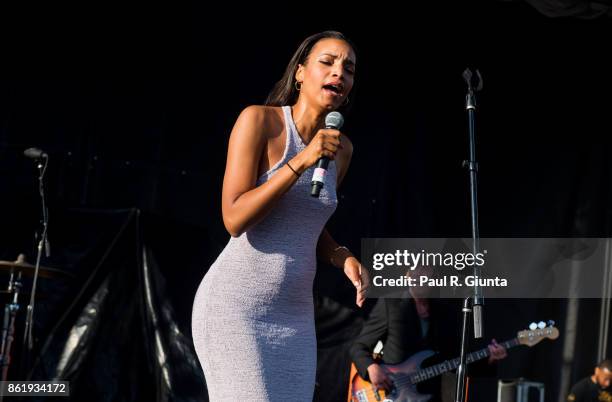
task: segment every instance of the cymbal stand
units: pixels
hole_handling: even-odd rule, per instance
[[[20,308],[18,301],[20,290],[22,286],[21,279],[21,270],[16,273],[12,269],[11,272],[8,287],[8,293],[13,299],[5,305],[2,330],[2,338],[0,350],[1,381],[7,381],[9,367],[11,362],[11,351],[15,333],[15,324],[16,316]],[[0,401],[2,401],[4,395],[0,395]]]

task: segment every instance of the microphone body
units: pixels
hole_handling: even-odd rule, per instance
[[[326,157],[321,157],[318,161],[312,177],[311,186],[312,184],[311,192],[311,196],[318,198],[321,190],[324,186],[328,167],[330,159]],[[325,119],[325,129],[334,129],[339,130],[342,126],[344,122],[343,116],[338,112],[335,111],[328,114]]]
[[[29,148],[24,151],[24,155],[29,158],[33,159],[37,159],[46,158],[48,157],[47,153],[46,153],[40,149],[36,148]]]

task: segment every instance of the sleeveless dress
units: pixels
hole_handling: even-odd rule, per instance
[[[325,184],[318,199],[310,195],[313,167],[306,170],[263,220],[238,237],[232,237],[205,276],[196,293],[192,314],[192,334],[196,351],[203,368],[210,400],[214,402],[233,401],[258,402],[279,401],[312,402],[316,369],[316,339],[314,318],[313,283],[316,267],[316,245],[324,226],[337,206],[335,162],[330,161]],[[292,118],[290,106],[283,106],[286,141],[283,157],[256,181],[258,186],[264,183],[305,147]]]

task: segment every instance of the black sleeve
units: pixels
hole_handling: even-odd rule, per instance
[[[567,402],[589,402],[588,393],[586,389],[584,381],[580,381],[573,385],[567,398]]]
[[[368,366],[375,362],[372,357],[373,349],[379,340],[384,341],[387,331],[387,316],[386,305],[384,299],[379,299],[373,308],[362,329],[350,349],[350,355],[352,360],[355,364],[359,375],[364,379],[369,381],[367,370]]]

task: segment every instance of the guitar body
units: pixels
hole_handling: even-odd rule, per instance
[[[380,364],[387,371],[395,385],[395,389],[390,393],[386,393],[384,390],[376,391],[372,384],[359,376],[354,364],[352,364],[349,388],[349,402],[425,402],[431,399],[431,395],[427,394],[419,394],[415,385],[409,383],[406,377],[407,376],[418,371],[421,367],[422,362],[435,354],[433,351],[426,350],[417,353],[401,363],[396,365]]]
[[[434,355],[433,351],[426,350],[417,353],[401,363],[394,365],[380,364],[388,373],[394,384],[395,388],[391,393],[387,393],[383,390],[377,391],[370,382],[366,381],[360,377],[353,362],[350,372],[348,402],[425,402],[430,400],[432,395],[417,393],[416,384],[457,368],[459,364],[459,358],[450,360],[422,369],[421,365],[424,360]],[[547,338],[553,340],[558,338],[560,332],[552,324],[548,327],[542,327],[538,329],[519,331],[516,338],[500,343],[507,349],[519,345],[532,346]],[[466,356],[466,362],[471,363],[491,356],[488,347],[471,353]]]

